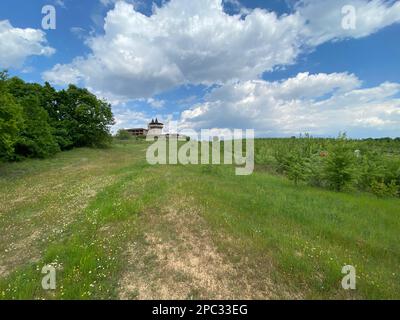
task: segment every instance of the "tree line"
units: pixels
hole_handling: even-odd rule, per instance
[[[391,139],[391,138],[351,140],[344,134],[340,134],[337,139],[314,138],[308,135],[303,136],[298,139],[294,138],[288,139],[265,139],[257,140],[255,146],[255,158],[256,164],[267,167],[278,173],[285,175],[297,185],[302,184],[332,189],[338,191],[353,191],[370,192],[380,197],[393,197],[400,196],[400,138]]]
[[[98,98],[86,89],[71,85],[67,89],[58,91],[47,82],[43,85],[36,83],[28,83],[17,77],[9,77],[7,71],[0,71],[0,161],[15,161],[27,158],[46,158],[60,151],[67,150],[77,147],[102,147],[111,142],[110,127],[114,122],[110,104]]]

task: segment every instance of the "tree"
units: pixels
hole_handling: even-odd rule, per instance
[[[23,121],[22,116],[22,110],[21,106],[17,103],[16,99],[8,92],[7,83],[7,79],[8,77],[7,72],[1,70],[0,75],[0,159],[5,160],[9,159],[13,156],[15,143],[17,142],[19,131],[22,126]]]
[[[345,186],[353,180],[355,176],[354,167],[356,156],[355,158],[354,152],[351,147],[351,144],[347,143],[347,139],[345,134],[341,134],[335,144],[330,151],[328,156],[326,159],[325,167],[324,169],[326,178],[330,187],[337,191],[341,191]]]
[[[42,89],[41,97],[43,106],[49,114],[49,120],[51,125],[54,129],[53,134],[61,150],[67,150],[72,148],[74,144],[71,137],[70,132],[69,134],[70,123],[68,119],[66,119],[66,114],[61,109],[59,105],[58,97],[58,93],[47,81]]]
[[[97,147],[107,145],[111,140],[110,127],[114,122],[110,104],[98,98],[87,90],[70,85],[68,89],[57,92],[48,82],[43,85],[35,83],[27,83],[17,77],[9,78],[6,71],[1,71],[0,76],[0,159],[17,159],[23,157],[46,157],[58,151],[82,146]]]
[[[109,129],[114,122],[110,104],[104,101],[100,100],[94,95],[87,90],[70,85],[68,90],[64,90],[58,93],[56,106],[58,119],[69,134],[69,138],[72,142],[74,146],[80,147],[85,146],[103,146],[111,141],[111,137]]]
[[[121,129],[117,131],[116,138],[120,140],[129,140],[133,137],[132,136],[127,130]]]
[[[24,126],[15,145],[15,149],[16,157],[29,157],[44,158],[54,154],[60,150],[55,138],[53,135],[53,129],[49,123],[49,117],[45,109],[40,106],[39,99],[33,96],[29,96],[22,100],[24,119],[25,117]]]

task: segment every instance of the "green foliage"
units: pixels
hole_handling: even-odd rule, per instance
[[[357,160],[357,165],[359,169],[358,182],[359,186],[363,189],[367,189],[370,188],[373,182],[384,179],[385,169],[382,161],[379,161],[380,157],[378,153],[365,150]]]
[[[398,187],[395,182],[396,181],[392,181],[388,184],[387,184],[383,181],[376,181],[376,180],[371,183],[371,192],[375,194],[377,196],[381,198],[392,197],[394,197],[398,195]]]
[[[72,142],[73,146],[79,147],[86,146],[103,146],[111,142],[111,138],[108,127],[114,123],[113,116],[111,110],[111,106],[107,103],[98,99],[86,89],[77,88],[76,86],[70,85],[68,89],[59,92],[56,101],[56,119],[59,123],[61,128],[65,129],[68,133],[67,139]]]
[[[116,138],[119,140],[129,140],[133,137],[132,136],[127,130],[121,129],[117,131]]]
[[[28,157],[44,158],[54,154],[58,151],[70,149],[74,147],[100,147],[108,145],[111,141],[109,128],[114,122],[110,104],[99,99],[87,90],[70,85],[67,90],[57,91],[46,82],[44,86],[34,83],[26,83],[18,77],[8,78],[7,72],[3,71],[0,75],[0,160],[16,160]]]
[[[324,153],[322,152],[320,153],[314,154],[310,157],[309,168],[309,174],[307,178],[307,182],[312,186],[319,187],[326,187],[328,186],[328,182],[326,180],[324,166],[326,159],[323,155]]]
[[[339,191],[346,190],[356,190],[370,192],[382,197],[398,196],[400,192],[400,139],[374,139],[354,140],[348,139],[345,135],[341,135],[336,139],[330,139],[314,138],[306,135],[296,139],[257,139],[255,145],[255,156],[256,164],[285,175],[296,184],[304,183],[314,186],[327,188]]]
[[[286,174],[290,180],[295,181],[293,182],[297,185],[300,181],[304,181],[306,178],[308,170],[307,162],[308,162],[306,158],[302,157],[300,153],[298,153],[281,151],[276,152],[276,156],[280,164],[279,167],[279,171]]]
[[[145,145],[132,140],[125,144],[116,143],[107,151],[84,148],[76,149],[43,161],[31,160],[15,164],[5,164],[0,167],[0,197],[7,200],[2,205],[0,229],[14,232],[3,232],[0,242],[1,262],[7,272],[0,280],[0,299],[117,299],[121,293],[121,279],[126,279],[127,263],[126,248],[135,243],[135,255],[128,266],[144,282],[155,279],[153,294],[157,295],[160,278],[173,289],[178,278],[187,287],[191,286],[192,277],[183,277],[180,268],[167,274],[154,251],[161,242],[148,241],[147,235],[151,234],[172,247],[190,253],[190,248],[205,240],[214,245],[223,260],[235,266],[240,261],[241,272],[233,274],[230,293],[241,294],[244,276],[254,298],[271,295],[270,286],[259,286],[264,283],[271,283],[274,288],[271,298],[340,299],[400,299],[399,255],[400,249],[398,211],[400,199],[380,199],[368,194],[350,194],[327,191],[302,185],[295,186],[284,177],[269,174],[264,171],[245,177],[235,176],[232,166],[151,166],[146,162]],[[44,291],[41,286],[41,268],[48,263],[57,263],[57,290]],[[342,267],[349,264],[357,267],[357,290],[343,290],[340,284],[343,278]],[[268,161],[275,161],[270,146],[287,145],[288,139],[263,139],[255,142],[265,146]],[[325,152],[336,139],[307,141]],[[201,290],[203,299],[215,297],[215,290]],[[321,159],[321,168],[328,155],[317,152],[310,159]],[[365,141],[346,141],[361,150]],[[32,262],[32,253],[42,252],[37,261]],[[179,218],[171,220],[171,207]],[[377,149],[381,148],[381,142],[377,141],[372,144]],[[40,196],[32,185],[40,186]],[[382,152],[382,159],[386,159],[386,152]],[[31,234],[40,234],[33,240]],[[135,289],[131,296],[138,295]]]
[[[351,145],[347,143],[345,136],[340,136],[336,144],[332,148],[325,164],[324,172],[327,180],[331,188],[337,191],[341,191],[346,185],[350,184],[355,177],[354,165],[355,161],[355,156],[354,152],[351,147]]]
[[[10,159],[14,153],[14,147],[16,142],[18,138],[18,134],[23,122],[22,113],[22,108],[18,104],[16,100],[8,91],[6,80],[7,80],[7,72],[0,72],[0,159]]]
[[[49,123],[49,117],[45,109],[40,106],[39,101],[36,97],[31,96],[26,98],[22,101],[25,121],[24,126],[20,133],[19,139],[16,143],[15,148],[16,157],[24,157],[45,158],[54,154],[60,150],[55,138],[52,133],[53,129]]]

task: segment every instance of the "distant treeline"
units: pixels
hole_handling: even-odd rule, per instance
[[[27,83],[17,77],[9,78],[7,71],[0,71],[0,161],[14,161],[26,158],[45,158],[63,150],[67,150],[76,147],[92,146],[96,147],[105,146],[111,141],[110,128],[114,121],[110,104],[99,99],[87,90],[70,85],[67,90],[56,91],[47,81],[43,86],[36,83]]]
[[[258,139],[255,144],[255,163],[261,166],[265,166],[271,170],[284,174],[296,184],[306,184],[340,191],[345,190],[356,190],[370,192],[382,197],[400,196],[400,138],[389,138],[352,140],[342,134],[336,139],[314,138],[308,135],[299,138],[283,139]]]

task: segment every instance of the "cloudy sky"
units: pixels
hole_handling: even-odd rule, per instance
[[[353,137],[400,136],[400,1],[396,0],[167,0],[30,0],[1,0],[0,5],[0,68],[4,68],[28,81],[49,82],[60,89],[71,83],[86,87],[112,103],[116,121],[115,129],[145,126],[149,119],[157,117],[163,121],[177,120],[182,128],[254,128],[258,136],[289,136],[307,132],[317,136],[336,136],[341,130]],[[56,8],[56,30],[42,30],[42,6],[51,4]]]

